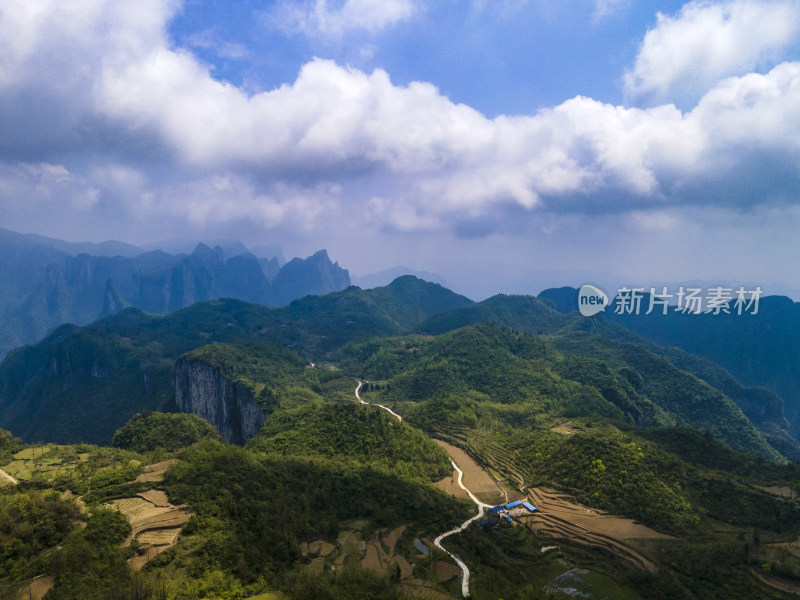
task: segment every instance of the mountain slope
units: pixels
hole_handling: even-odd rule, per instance
[[[607,314],[587,319],[571,308],[571,298],[578,298],[575,288],[560,288],[543,292],[543,298],[501,295],[436,316],[420,326],[419,330],[434,334],[452,330],[458,327],[481,322],[494,322],[524,332],[546,334],[558,334],[572,332],[584,332],[595,333],[611,343],[624,342],[646,349],[645,355],[662,357],[673,363],[678,370],[688,372],[720,390],[737,404],[758,427],[774,447],[787,457],[800,459],[800,444],[787,431],[787,423],[783,413],[783,401],[771,391],[743,386],[723,369],[711,362],[675,348],[664,347],[611,322]],[[580,352],[579,345],[573,345],[571,352]],[[556,304],[569,314],[564,314],[555,309]],[[753,332],[754,336],[770,334]]]
[[[687,425],[711,434],[736,449],[776,460],[781,458],[729,397],[638,345],[609,341],[596,334],[569,331],[545,337],[524,334],[493,324],[484,323],[455,330],[426,341],[414,340],[419,345],[413,353],[397,354],[398,368],[392,371],[382,395],[383,401],[399,403],[410,420],[434,429],[458,421],[473,422],[482,414],[511,424],[537,421],[538,415],[597,416],[617,422],[652,427]]]
[[[348,341],[404,332],[400,324],[415,326],[435,310],[463,305],[468,300],[434,284],[403,278],[389,286],[368,291],[352,288],[321,297],[309,296],[279,309],[227,299],[204,302],[167,315],[152,315],[130,308],[87,327],[64,326],[38,344],[13,350],[0,365],[0,424],[27,440],[108,442],[115,431],[137,412],[174,409],[173,374],[176,360],[183,354],[215,342],[260,341],[290,347],[311,358],[323,357]],[[417,305],[406,305],[415,296],[409,291],[415,289],[421,299]]]
[[[516,330],[539,334],[553,333],[573,322],[573,318],[560,314],[550,303],[531,296],[507,295],[500,294],[479,302],[438,314],[418,327],[418,331],[435,335],[456,329],[468,325],[484,322],[498,323]]]
[[[270,418],[258,435],[247,444],[250,449],[281,455],[333,458],[360,463],[407,478],[433,482],[453,473],[447,453],[420,431],[400,421],[379,408],[351,403],[326,403],[318,406],[307,405],[290,411],[283,411]]]
[[[669,311],[667,316],[655,311],[649,315],[619,315],[607,308],[605,317],[609,322],[621,325],[645,338],[667,346],[675,346],[719,364],[746,386],[762,386],[776,393],[784,400],[786,415],[790,422],[793,435],[800,435],[800,304],[780,295],[760,299],[758,314],[721,314],[717,315],[709,314],[692,315]]]

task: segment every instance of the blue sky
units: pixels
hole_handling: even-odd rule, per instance
[[[11,0],[0,7],[0,227],[74,240],[118,239],[142,245],[170,238],[213,239],[233,236],[251,245],[279,243],[287,256],[307,256],[322,247],[354,273],[364,274],[401,264],[442,274],[456,288],[478,298],[496,291],[534,293],[544,286],[593,281],[607,285],[695,280],[740,281],[800,287],[800,73],[800,4],[799,0],[659,2],[624,0],[300,0],[255,1],[143,0],[133,4],[106,0]]]
[[[300,67],[318,55],[368,72],[380,67],[389,72],[395,85],[406,85],[413,81],[432,81],[452,102],[465,103],[491,117],[503,114],[527,114],[581,94],[606,102],[623,103],[622,71],[635,59],[643,32],[655,25],[657,12],[680,10],[682,2],[610,2],[607,6],[586,0],[556,2],[495,2],[443,1],[426,3],[406,18],[377,31],[363,30],[328,36],[289,29],[280,21],[280,3],[187,1],[168,28],[177,45],[189,48],[201,59],[214,66],[214,76],[255,91],[269,90],[295,78]]]

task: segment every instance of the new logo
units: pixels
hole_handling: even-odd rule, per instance
[[[601,289],[589,284],[585,284],[580,289],[578,295],[578,306],[580,313],[584,316],[589,317],[603,311],[609,302],[607,295]]]

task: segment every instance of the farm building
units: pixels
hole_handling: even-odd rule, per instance
[[[500,505],[492,507],[490,511],[494,513],[499,513],[505,510],[511,510],[517,508],[522,508],[526,509],[530,512],[534,512],[538,510],[534,506],[526,501],[517,500],[504,505]]]

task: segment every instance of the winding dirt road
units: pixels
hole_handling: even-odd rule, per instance
[[[441,542],[445,538],[456,533],[463,531],[473,522],[482,518],[485,513],[485,509],[491,508],[491,505],[482,502],[467,488],[463,485],[463,472],[457,465],[451,455],[451,463],[453,467],[458,473],[458,485],[467,493],[470,498],[478,507],[478,514],[470,518],[460,525],[451,530],[441,534],[434,540],[434,545],[441,550],[448,554],[456,563],[462,571],[462,595],[466,598],[470,596],[469,589],[470,570],[464,562],[456,555],[452,553],[442,546]],[[370,405],[371,403],[366,402],[361,398],[359,393],[363,382],[358,379],[354,394],[361,404]],[[403,418],[388,407],[379,404],[375,404],[391,414],[399,420]]]
[[[463,531],[473,522],[482,518],[485,513],[485,509],[491,508],[491,505],[483,503],[476,498],[469,489],[463,485],[463,471],[451,460],[452,467],[458,472],[458,484],[476,504],[479,510],[478,514],[465,521],[462,525],[440,535],[434,541],[434,545],[441,550],[447,553],[458,565],[462,571],[462,594],[465,598],[469,596],[469,585],[470,571],[466,564],[456,555],[452,553],[442,546],[441,541],[448,536]]]
[[[355,390],[355,395],[361,404],[368,405],[373,404],[364,401],[360,396],[359,392],[363,384],[364,383],[358,379],[357,384],[358,384]],[[374,404],[392,415],[399,420],[402,421],[402,417],[398,414],[389,408],[383,405],[379,404]]]

